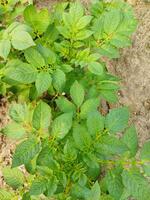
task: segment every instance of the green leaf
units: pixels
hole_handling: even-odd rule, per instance
[[[127,126],[128,124],[129,116],[129,112],[127,108],[125,107],[121,107],[123,108],[119,108],[110,110],[109,114],[106,117],[105,123],[105,127],[107,128],[109,132],[114,134],[115,133],[123,131]]]
[[[100,63],[96,62],[91,62],[88,67],[89,71],[96,75],[102,75],[103,73],[103,67]]]
[[[19,169],[15,168],[11,169],[10,167],[5,167],[2,171],[4,178],[5,182],[14,189],[16,189],[23,185],[24,183],[24,176],[23,174]]]
[[[143,146],[141,150],[140,156],[143,164],[142,166],[143,166],[144,171],[146,175],[150,176],[150,141],[147,141]]]
[[[47,182],[47,180],[43,178],[43,179],[36,180],[36,179],[33,181],[30,189],[30,195],[38,195],[42,194],[46,191],[47,187],[48,180]]]
[[[92,16],[84,16],[80,18],[76,25],[76,26],[78,29],[79,30],[85,28],[90,22],[92,18]]]
[[[78,124],[78,125],[75,126],[73,130],[73,138],[75,142],[76,147],[82,151],[84,151],[84,149],[89,149],[90,146],[92,141],[91,138],[91,137],[86,128],[85,127]]]
[[[45,32],[48,27],[49,23],[50,25],[50,20],[49,13],[47,9],[43,9],[39,12],[37,12],[35,7],[33,5],[29,5],[29,7],[28,5],[24,11],[24,18],[26,22],[30,25],[31,25],[35,32],[38,32],[38,34],[43,34],[41,33]]]
[[[150,186],[147,180],[138,172],[134,170],[134,171],[132,170],[128,171],[124,170],[122,174],[123,183],[127,191],[130,195],[131,196],[136,199],[139,200],[150,200],[150,195],[149,190],[150,192]]]
[[[63,34],[64,38],[65,38],[69,39],[71,36],[69,30],[65,27],[61,26],[57,26],[57,29],[62,36]]]
[[[66,80],[66,76],[64,72],[62,70],[58,69],[54,72],[53,77],[53,85],[55,89],[59,92],[62,92],[65,85]]]
[[[52,132],[51,134],[57,138],[59,139],[63,139],[67,134],[70,130],[72,126],[72,113],[65,113],[67,114],[63,114],[57,117],[54,121],[52,125]]]
[[[19,50],[23,50],[28,48],[32,46],[35,46],[35,44],[32,38],[28,32],[22,31],[16,31],[12,34],[11,39],[12,45],[15,49]]]
[[[26,117],[27,117],[28,109],[26,104],[14,104],[10,107],[9,111],[9,115],[11,118],[12,119],[17,122],[24,122]]]
[[[13,194],[9,192],[4,189],[0,188],[0,200],[12,200],[13,196]]]
[[[88,199],[89,200],[93,199],[96,200],[100,200],[101,193],[100,186],[97,180],[93,186],[92,185],[90,196]]]
[[[48,129],[49,125],[50,127],[51,119],[51,109],[49,105],[42,101],[40,101],[40,102],[36,107],[33,113],[32,124],[34,128],[38,130],[41,129]]]
[[[104,32],[108,34],[110,34],[114,32],[118,27],[120,23],[121,19],[121,12],[119,10],[115,9],[112,10],[108,12],[106,12],[104,19]]]
[[[40,145],[36,139],[32,138],[28,139],[19,144],[16,148],[15,152],[13,156],[12,167],[16,167],[27,163],[34,158],[37,153],[38,153],[40,149]]]
[[[15,81],[17,81],[24,84],[28,84],[34,82],[36,79],[37,75],[37,71],[35,67],[33,67],[30,65],[26,63],[20,63],[19,65],[14,68],[10,68],[6,73],[6,77],[7,77]]]
[[[39,95],[43,94],[43,92],[47,91],[51,85],[52,81],[51,75],[47,72],[40,72],[37,76],[37,78],[35,83],[36,89]]]
[[[122,177],[120,175],[116,174],[111,171],[110,172],[109,171],[105,177],[107,188],[108,190],[110,195],[116,200],[120,199],[121,196],[123,192],[123,190]]]
[[[15,139],[19,139],[23,138],[23,137],[26,133],[26,132],[23,126],[15,122],[10,122],[2,131],[2,133],[8,137],[8,138]]]
[[[87,118],[88,114],[93,111],[96,111],[100,103],[100,102],[99,98],[92,98],[87,100],[86,100],[81,107],[80,116],[83,120],[84,119]]]
[[[56,103],[58,107],[61,111],[65,113],[70,112],[71,112],[75,113],[76,109],[75,105],[66,98],[64,97],[59,97],[56,101]]]
[[[114,136],[110,135],[103,135],[105,136],[101,136],[101,143],[98,142],[97,147],[97,151],[101,154],[109,158],[109,156],[114,155],[121,155],[129,151],[128,147],[120,140]]]
[[[134,157],[136,155],[138,148],[138,139],[136,131],[135,126],[132,126],[126,130],[124,135],[123,136],[121,140],[127,145],[130,151],[131,157]]]
[[[101,133],[99,132],[103,131],[104,127],[104,123],[105,119],[100,113],[101,112],[96,111],[94,112],[92,112],[88,114],[87,121],[87,125],[89,133],[93,136],[96,136],[94,135]]]
[[[34,66],[34,67],[39,68],[43,67],[45,64],[44,58],[43,57],[37,50],[33,48],[28,48],[30,49],[25,50],[24,54],[27,61]]]
[[[1,40],[0,43],[0,57],[4,58],[4,60],[6,60],[10,52],[11,46],[11,44],[9,40]]]
[[[50,147],[47,146],[43,148],[39,154],[37,158],[36,163],[38,166],[46,166],[51,169],[55,170],[57,167],[57,163],[54,159],[53,157],[52,150],[51,151]]]
[[[82,85],[77,82],[79,81],[75,81],[71,87],[70,90],[70,94],[73,101],[77,106],[79,108],[83,102],[85,93],[84,90],[83,86]]]
[[[55,192],[57,190],[57,186],[58,182],[56,178],[56,176],[55,178],[54,176],[50,178],[47,185],[47,189],[45,193],[45,194],[47,197],[51,197]]]
[[[75,39],[76,40],[84,40],[90,37],[93,33],[93,31],[89,30],[82,30],[76,34]]]

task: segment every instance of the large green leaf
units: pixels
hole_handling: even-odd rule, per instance
[[[89,71],[96,75],[102,75],[103,73],[103,65],[97,62],[91,62],[88,67]]]
[[[97,111],[93,112],[92,112],[88,114],[87,121],[87,125],[89,133],[93,136],[97,135],[95,134],[100,134],[101,130],[102,132],[104,128],[104,122],[105,118]]]
[[[51,109],[49,105],[42,101],[40,101],[40,102],[36,107],[33,114],[32,123],[33,127],[38,130],[41,129],[48,129],[49,125],[50,127],[51,119]]]
[[[62,92],[65,85],[66,80],[66,76],[64,72],[62,70],[58,69],[54,72],[53,77],[53,85],[55,89],[59,92]]]
[[[35,83],[36,89],[39,95],[43,94],[43,92],[46,92],[49,88],[51,86],[52,80],[51,75],[47,72],[40,72],[37,76],[36,82]]]
[[[109,114],[106,117],[105,123],[105,127],[107,128],[109,132],[114,134],[115,133],[123,131],[127,126],[128,124],[129,116],[129,112],[127,108],[125,107],[121,107],[123,108],[119,108],[110,110]]]
[[[39,68],[43,67],[45,64],[44,58],[43,57],[37,50],[33,48],[28,48],[30,49],[25,50],[24,54],[27,61],[34,66],[34,67]]]
[[[97,180],[94,185],[93,185],[91,189],[90,196],[87,200],[92,200],[90,199],[99,200],[102,198],[100,198],[101,194],[100,186]]]
[[[50,24],[50,18],[49,14],[48,9],[43,9],[39,12],[37,12],[35,7],[32,5],[31,5],[27,7],[26,8],[24,11],[24,18],[27,23],[33,28],[35,32],[38,32],[38,34],[42,34],[47,29],[49,24]]]
[[[57,117],[54,121],[52,125],[52,130],[51,134],[57,138],[59,139],[63,139],[69,131],[71,129],[72,125],[72,113],[65,113],[67,114],[63,114]]]
[[[10,68],[6,73],[6,77],[7,77],[15,81],[17,81],[24,84],[28,84],[34,82],[36,79],[37,75],[37,71],[35,67],[33,67],[30,65],[26,63],[20,63],[19,65],[14,68]]]
[[[11,118],[12,119],[17,122],[24,122],[26,118],[28,113],[28,109],[26,104],[20,104],[16,103],[12,105],[11,106],[9,110],[9,115]]]
[[[142,174],[134,170],[135,171],[131,170],[130,171],[124,170],[122,174],[123,183],[126,189],[130,195],[134,198],[138,200],[150,200],[150,187],[149,183],[142,175]]]
[[[80,18],[76,25],[77,29],[79,30],[85,28],[90,22],[92,18],[92,16],[84,16]]]
[[[6,60],[9,54],[11,48],[11,44],[9,40],[8,39],[6,40],[1,40],[0,43],[0,57],[4,58]]]
[[[38,195],[43,194],[46,190],[47,189],[47,185],[48,181],[47,180],[43,178],[44,179],[35,179],[32,183],[30,190],[30,195]]]
[[[111,173],[111,171],[109,172],[108,172],[105,178],[107,187],[108,190],[110,195],[116,200],[120,199],[121,196],[123,192],[123,190],[122,177],[120,175],[116,174],[112,171]]]
[[[136,155],[138,147],[138,140],[136,131],[135,126],[132,126],[126,130],[124,136],[123,134],[122,140],[128,147],[130,151],[130,153],[132,157]]]
[[[78,124],[78,125],[75,126],[73,130],[73,137],[76,147],[81,150],[84,151],[84,149],[89,149],[92,141],[91,138],[91,137],[87,130],[84,126]]]
[[[13,156],[12,167],[16,167],[27,163],[34,158],[37,153],[38,153],[40,149],[40,145],[36,138],[31,138],[29,139],[28,139],[19,144],[16,148],[15,152]]]
[[[108,34],[110,34],[116,31],[116,30],[120,23],[121,19],[121,12],[119,10],[115,9],[112,10],[108,12],[106,12],[104,19],[104,32]]]
[[[76,108],[74,104],[66,98],[64,97],[59,97],[56,101],[56,103],[58,107],[61,111],[65,113],[68,112],[73,112],[73,114],[76,110]]]
[[[10,122],[2,131],[3,134],[9,138],[14,139],[21,139],[26,133],[26,132],[23,126],[15,122]]]
[[[9,167],[5,167],[2,171],[5,182],[14,189],[16,189],[23,185],[24,183],[24,176],[22,172],[17,168],[10,169],[12,168]]]
[[[35,44],[32,38],[28,32],[22,31],[15,31],[11,36],[11,42],[13,47],[18,50],[23,50],[28,48],[32,46],[35,46]]]
[[[80,107],[83,102],[85,93],[84,90],[83,86],[82,85],[77,82],[79,81],[75,81],[71,87],[70,90],[70,94],[73,101],[77,106],[78,107]]]
[[[91,112],[96,111],[100,103],[100,102],[99,98],[93,98],[86,100],[81,107],[80,117],[83,119],[87,118],[88,114]]]

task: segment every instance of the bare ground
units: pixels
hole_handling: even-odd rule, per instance
[[[132,112],[132,116],[131,120],[136,124],[137,130],[139,134],[140,145],[150,138],[150,58],[150,4],[135,0],[127,0],[134,5],[135,12],[137,17],[139,21],[139,25],[137,30],[133,37],[133,44],[131,48],[125,49],[121,52],[121,56],[120,59],[109,62],[109,67],[110,71],[122,78],[122,88],[120,92],[120,96],[119,101],[120,105],[125,105],[129,106]],[[10,141],[3,137],[0,137],[0,168],[5,165],[9,165],[11,161],[11,155],[15,147],[15,142]],[[8,123],[9,119],[7,115],[8,109],[8,105],[6,100],[2,98],[0,105],[0,128],[5,126]],[[57,1],[55,0],[42,0],[37,2],[38,7],[43,7],[45,6],[49,8]],[[1,170],[0,171],[0,186],[4,185],[2,177]],[[90,1],[88,0],[81,0],[86,4]],[[144,0],[148,2],[150,0]]]

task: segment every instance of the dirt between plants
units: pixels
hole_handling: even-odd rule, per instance
[[[131,115],[131,119],[136,125],[139,136],[140,145],[150,138],[150,3],[144,3],[150,0],[145,0],[145,2],[134,0],[128,0],[134,7],[136,16],[139,21],[139,24],[136,32],[132,37],[133,42],[132,46],[121,51],[121,57],[116,60],[108,62],[108,67],[110,71],[122,78],[122,82],[121,86],[119,102],[120,105],[128,105],[132,113]],[[11,161],[11,156],[14,149],[16,143],[9,140],[1,136],[0,139],[0,168],[3,166],[9,165]],[[9,120],[7,113],[9,107],[6,99],[0,99],[0,128],[5,126]],[[37,7],[46,7],[50,8],[57,0],[42,0],[36,1]],[[2,175],[0,170],[0,186],[4,186]],[[83,3],[88,4],[90,0],[82,0]],[[60,0],[56,2],[61,2]]]

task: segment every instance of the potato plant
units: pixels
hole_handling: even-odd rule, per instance
[[[110,74],[104,61],[106,57],[110,59],[119,57],[119,49],[131,45],[131,36],[137,25],[132,9],[128,4],[120,0],[102,1],[97,0],[86,9],[80,2],[70,3],[58,3],[50,12],[46,9],[37,10],[34,5],[30,5],[25,8],[23,15],[24,20],[14,22],[3,28],[0,33],[0,55],[1,59],[0,74],[1,83],[0,88],[1,95],[5,95],[10,101],[17,102],[11,104],[9,115],[11,119],[10,123],[2,130],[2,134],[13,140],[17,140],[18,144],[12,158],[12,165],[2,169],[4,179],[9,187],[0,189],[0,200],[43,200],[126,200],[131,197],[137,200],[150,200],[150,186],[146,176],[150,176],[149,160],[150,156],[150,142],[145,143],[140,152],[140,156],[137,156],[138,146],[138,140],[135,127],[129,123],[129,112],[127,107],[110,109],[108,114],[103,114],[101,103],[104,99],[107,103],[116,103],[120,79]]]

